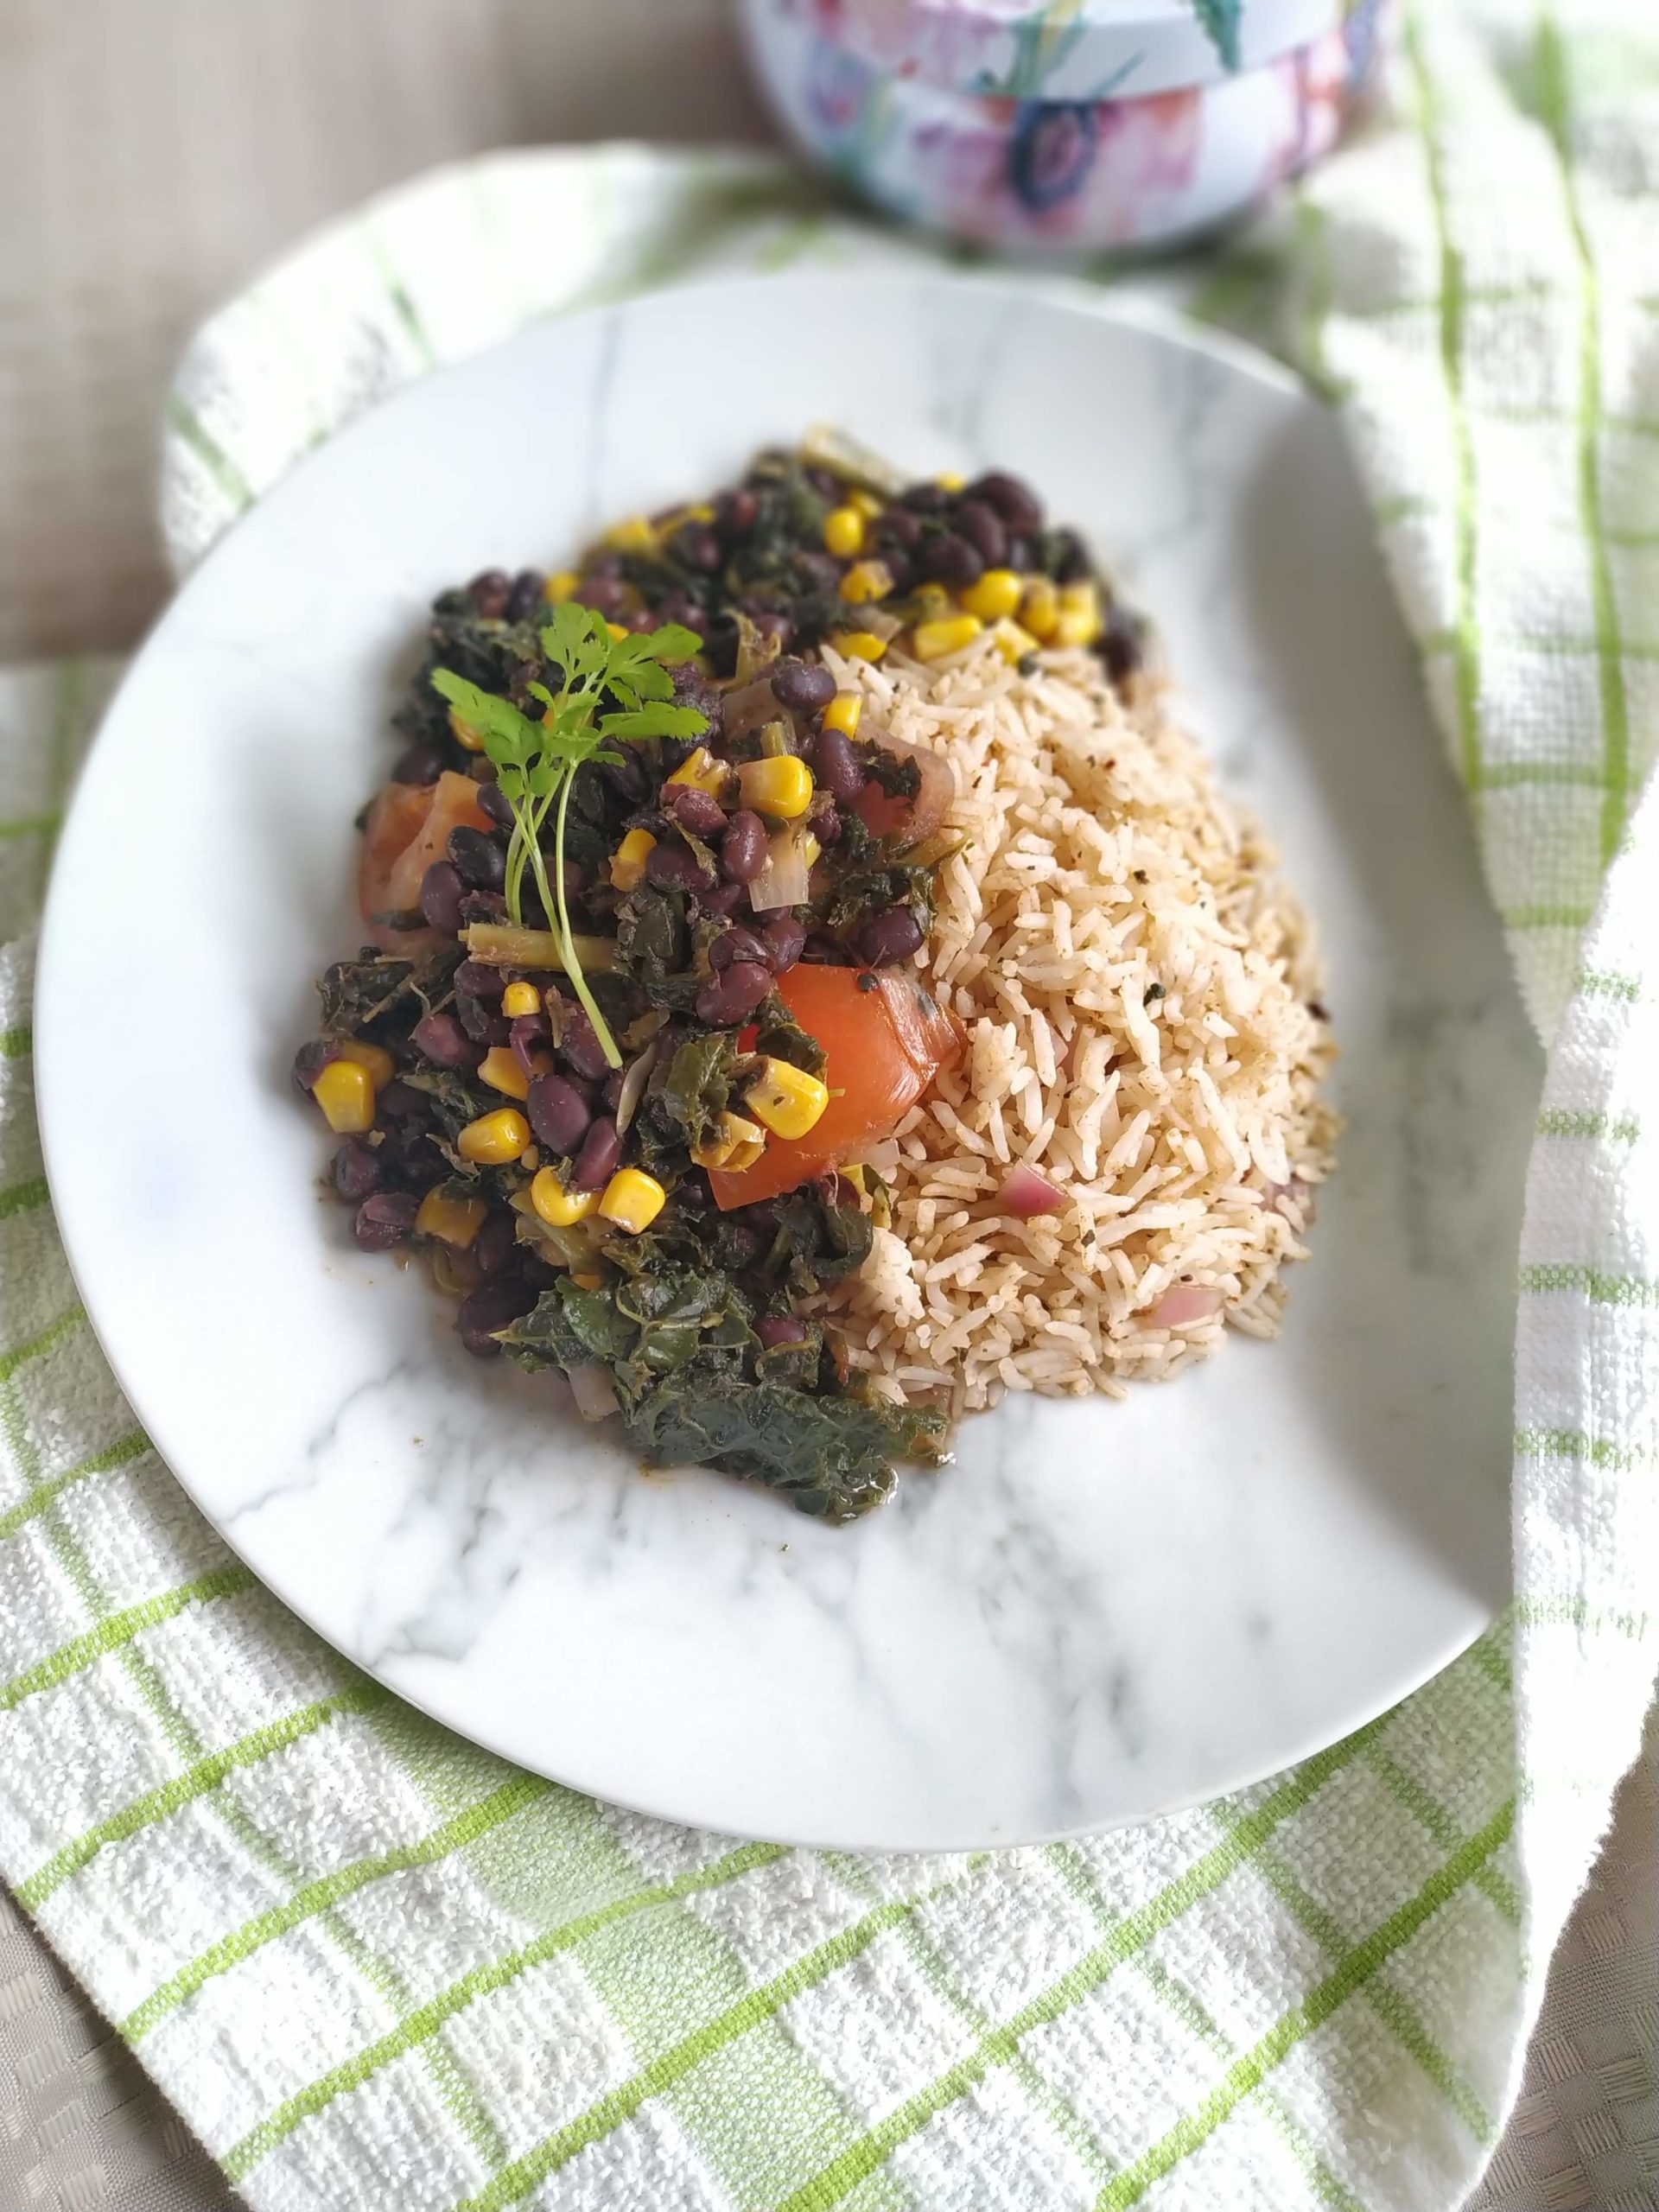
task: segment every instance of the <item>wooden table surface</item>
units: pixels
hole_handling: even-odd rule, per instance
[[[153,510],[161,404],[171,369],[194,326],[261,265],[329,215],[423,169],[489,147],[629,137],[664,143],[766,138],[769,130],[746,79],[723,0],[0,0],[0,661],[132,645],[168,592]],[[237,2200],[0,1891],[0,2212],[226,2212]],[[1558,1961],[1522,2102],[1479,2202],[1490,2212],[1600,2212],[1624,2196],[1622,2179],[1644,2164],[1659,2206],[1653,2058],[1649,2027],[1602,2017],[1606,1961],[1620,1951],[1654,1955],[1656,1795],[1652,1761],[1624,1787],[1618,1827]]]

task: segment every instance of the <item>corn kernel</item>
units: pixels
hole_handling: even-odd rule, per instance
[[[514,1053],[507,1046],[494,1046],[486,1053],[478,1069],[478,1074],[482,1081],[513,1097],[523,1100],[528,1096],[529,1078]]]
[[[823,539],[827,550],[837,558],[851,559],[861,551],[865,536],[866,518],[855,505],[845,505],[831,510],[823,523]]]
[[[787,822],[804,816],[812,800],[815,785],[810,770],[798,755],[785,753],[742,764],[738,773],[743,804]]]
[[[1060,618],[1060,605],[1058,587],[1046,576],[1033,576],[1027,582],[1020,611],[1020,619],[1025,627],[1043,644],[1052,639]]]
[[[641,514],[622,519],[607,532],[606,542],[615,549],[650,553],[657,549],[658,535],[648,518]]]
[[[534,985],[526,981],[519,980],[509,983],[503,993],[502,1009],[505,1014],[513,1019],[540,1014],[543,1010],[541,995]]]
[[[789,1141],[804,1137],[815,1126],[828,1107],[830,1094],[826,1085],[817,1077],[782,1059],[763,1058],[760,1072],[746,1090],[745,1099],[756,1118],[777,1135]]]
[[[962,607],[989,623],[1016,613],[1025,590],[1024,580],[1017,571],[1005,568],[988,569],[977,582],[961,593]]]
[[[879,559],[863,559],[855,563],[842,576],[839,594],[844,601],[855,604],[885,598],[893,588],[893,578],[887,564]]]
[[[929,581],[918,587],[912,595],[916,620],[939,620],[956,612],[955,602],[950,591],[940,582]]]
[[[958,492],[964,488],[967,480],[963,472],[956,470],[939,472],[935,480],[940,488],[951,493]]]
[[[482,750],[484,741],[481,734],[463,720],[456,709],[451,706],[448,719],[452,734],[460,744],[467,750],[476,752]]]
[[[1088,645],[1099,636],[1103,625],[1097,590],[1090,580],[1064,587],[1059,594],[1060,613],[1053,640],[1058,645]]]
[[[643,878],[647,860],[658,840],[644,829],[634,829],[624,836],[610,862],[610,881],[617,890],[626,893],[635,888]]]
[[[702,1143],[691,1148],[693,1163],[706,1169],[731,1168],[739,1154],[758,1156],[765,1143],[765,1132],[759,1125],[728,1109],[721,1113],[711,1133]],[[753,1164],[753,1160],[746,1157],[744,1165]]]
[[[984,625],[977,615],[968,613],[918,625],[912,632],[912,646],[916,658],[930,662],[961,650],[982,633]]]
[[[844,657],[879,662],[887,652],[888,640],[868,630],[836,632],[830,641],[836,651]]]
[[[459,1133],[455,1147],[464,1160],[480,1165],[506,1165],[518,1159],[531,1141],[531,1132],[524,1116],[515,1108],[505,1108],[488,1112],[467,1124]]]
[[[855,735],[861,718],[862,702],[861,694],[849,691],[837,693],[822,713],[821,727],[837,730],[850,738]]]
[[[729,781],[732,772],[728,764],[715,758],[704,745],[696,746],[684,762],[664,780],[668,786],[686,786],[700,790],[716,797],[721,796]]]
[[[572,1226],[594,1212],[601,1204],[598,1192],[568,1190],[552,1166],[540,1168],[530,1185],[530,1199],[536,1213],[550,1226],[562,1228]]]
[[[609,621],[607,625],[607,632],[613,640],[620,641],[632,634],[626,625],[615,621]]]
[[[435,1185],[424,1195],[413,1224],[416,1233],[435,1237],[455,1249],[464,1249],[470,1246],[487,1216],[488,1207],[482,1199],[456,1198],[447,1196],[442,1185]]]
[[[359,1135],[372,1128],[375,1112],[374,1089],[368,1071],[355,1061],[340,1058],[327,1064],[312,1084],[313,1095],[333,1130],[339,1135]]]
[[[766,1146],[765,1132],[755,1124],[745,1124],[756,1129],[755,1136],[739,1143],[724,1163],[725,1172],[739,1175],[754,1166],[764,1155]]]
[[[638,1235],[657,1217],[666,1202],[666,1191],[654,1178],[636,1168],[624,1168],[617,1172],[607,1183],[597,1210],[600,1216],[632,1235]]]
[[[353,1039],[347,1040],[338,1047],[339,1057],[362,1067],[367,1073],[377,1093],[391,1081],[396,1073],[396,1065],[391,1053],[382,1046],[369,1041]]]
[[[808,830],[801,835],[799,841],[799,849],[805,865],[809,870],[815,866],[822,855],[823,849],[819,839]]]
[[[1000,652],[1009,664],[1016,664],[1038,648],[1038,640],[1019,623],[1010,619],[1003,619],[993,626],[993,635]]]
[[[545,599],[551,604],[561,604],[574,599],[581,581],[580,574],[575,569],[562,569],[550,575],[544,588]]]
[[[880,517],[885,510],[885,504],[880,495],[864,487],[855,487],[848,493],[846,504],[854,507],[869,521]]]

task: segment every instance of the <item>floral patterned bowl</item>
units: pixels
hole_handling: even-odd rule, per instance
[[[921,14],[958,16],[925,0],[743,0],[743,17],[757,73],[786,130],[809,157],[863,196],[902,219],[979,245],[1064,252],[1151,246],[1186,239],[1236,216],[1331,149],[1368,75],[1386,0],[1360,0],[1320,35],[1255,68],[1132,98],[1058,99],[931,81],[950,58],[938,44],[902,48],[898,27]],[[887,26],[885,51],[871,29]]]

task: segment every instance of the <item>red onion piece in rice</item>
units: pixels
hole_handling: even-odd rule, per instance
[[[1150,1327],[1175,1328],[1211,1319],[1221,1308],[1224,1294],[1219,1287],[1192,1283],[1173,1285],[1147,1313],[1146,1319]]]
[[[1016,1165],[1002,1184],[1001,1200],[1007,1211],[1018,1217],[1027,1218],[1063,1212],[1070,1202],[1065,1193],[1046,1176],[1026,1162]]]

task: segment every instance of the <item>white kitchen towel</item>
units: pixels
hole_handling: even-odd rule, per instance
[[[1518,1287],[1515,1606],[1463,1659],[1391,1714],[1281,1777],[1197,1811],[1073,1846],[923,1862],[785,1850],[667,1828],[513,1772],[412,1715],[320,1646],[228,1557],[136,1430],[85,1326],[48,1211],[29,1097],[29,920],[69,770],[111,669],[26,671],[0,683],[0,1870],[251,2201],[259,2208],[827,2207],[1451,2207],[1472,2184],[1505,2106],[1548,1955],[1637,1738],[1656,1659],[1656,1396],[1658,1393],[1659,797],[1626,816],[1656,732],[1639,556],[1659,540],[1659,444],[1648,448],[1659,277],[1653,186],[1659,45],[1637,6],[1529,13],[1510,5],[1424,12],[1391,79],[1394,115],[1309,188],[1294,243],[1262,265],[1299,287],[1298,334],[1343,404],[1471,799],[1535,1015],[1556,1033],[1530,1176]],[[837,216],[770,162],[613,150],[501,157],[409,188],[307,249],[215,321],[185,365],[171,416],[166,510],[175,547],[196,553],[302,450],[390,387],[559,307],[694,268],[918,251]],[[1616,855],[1598,919],[1579,941],[1605,853]]]

